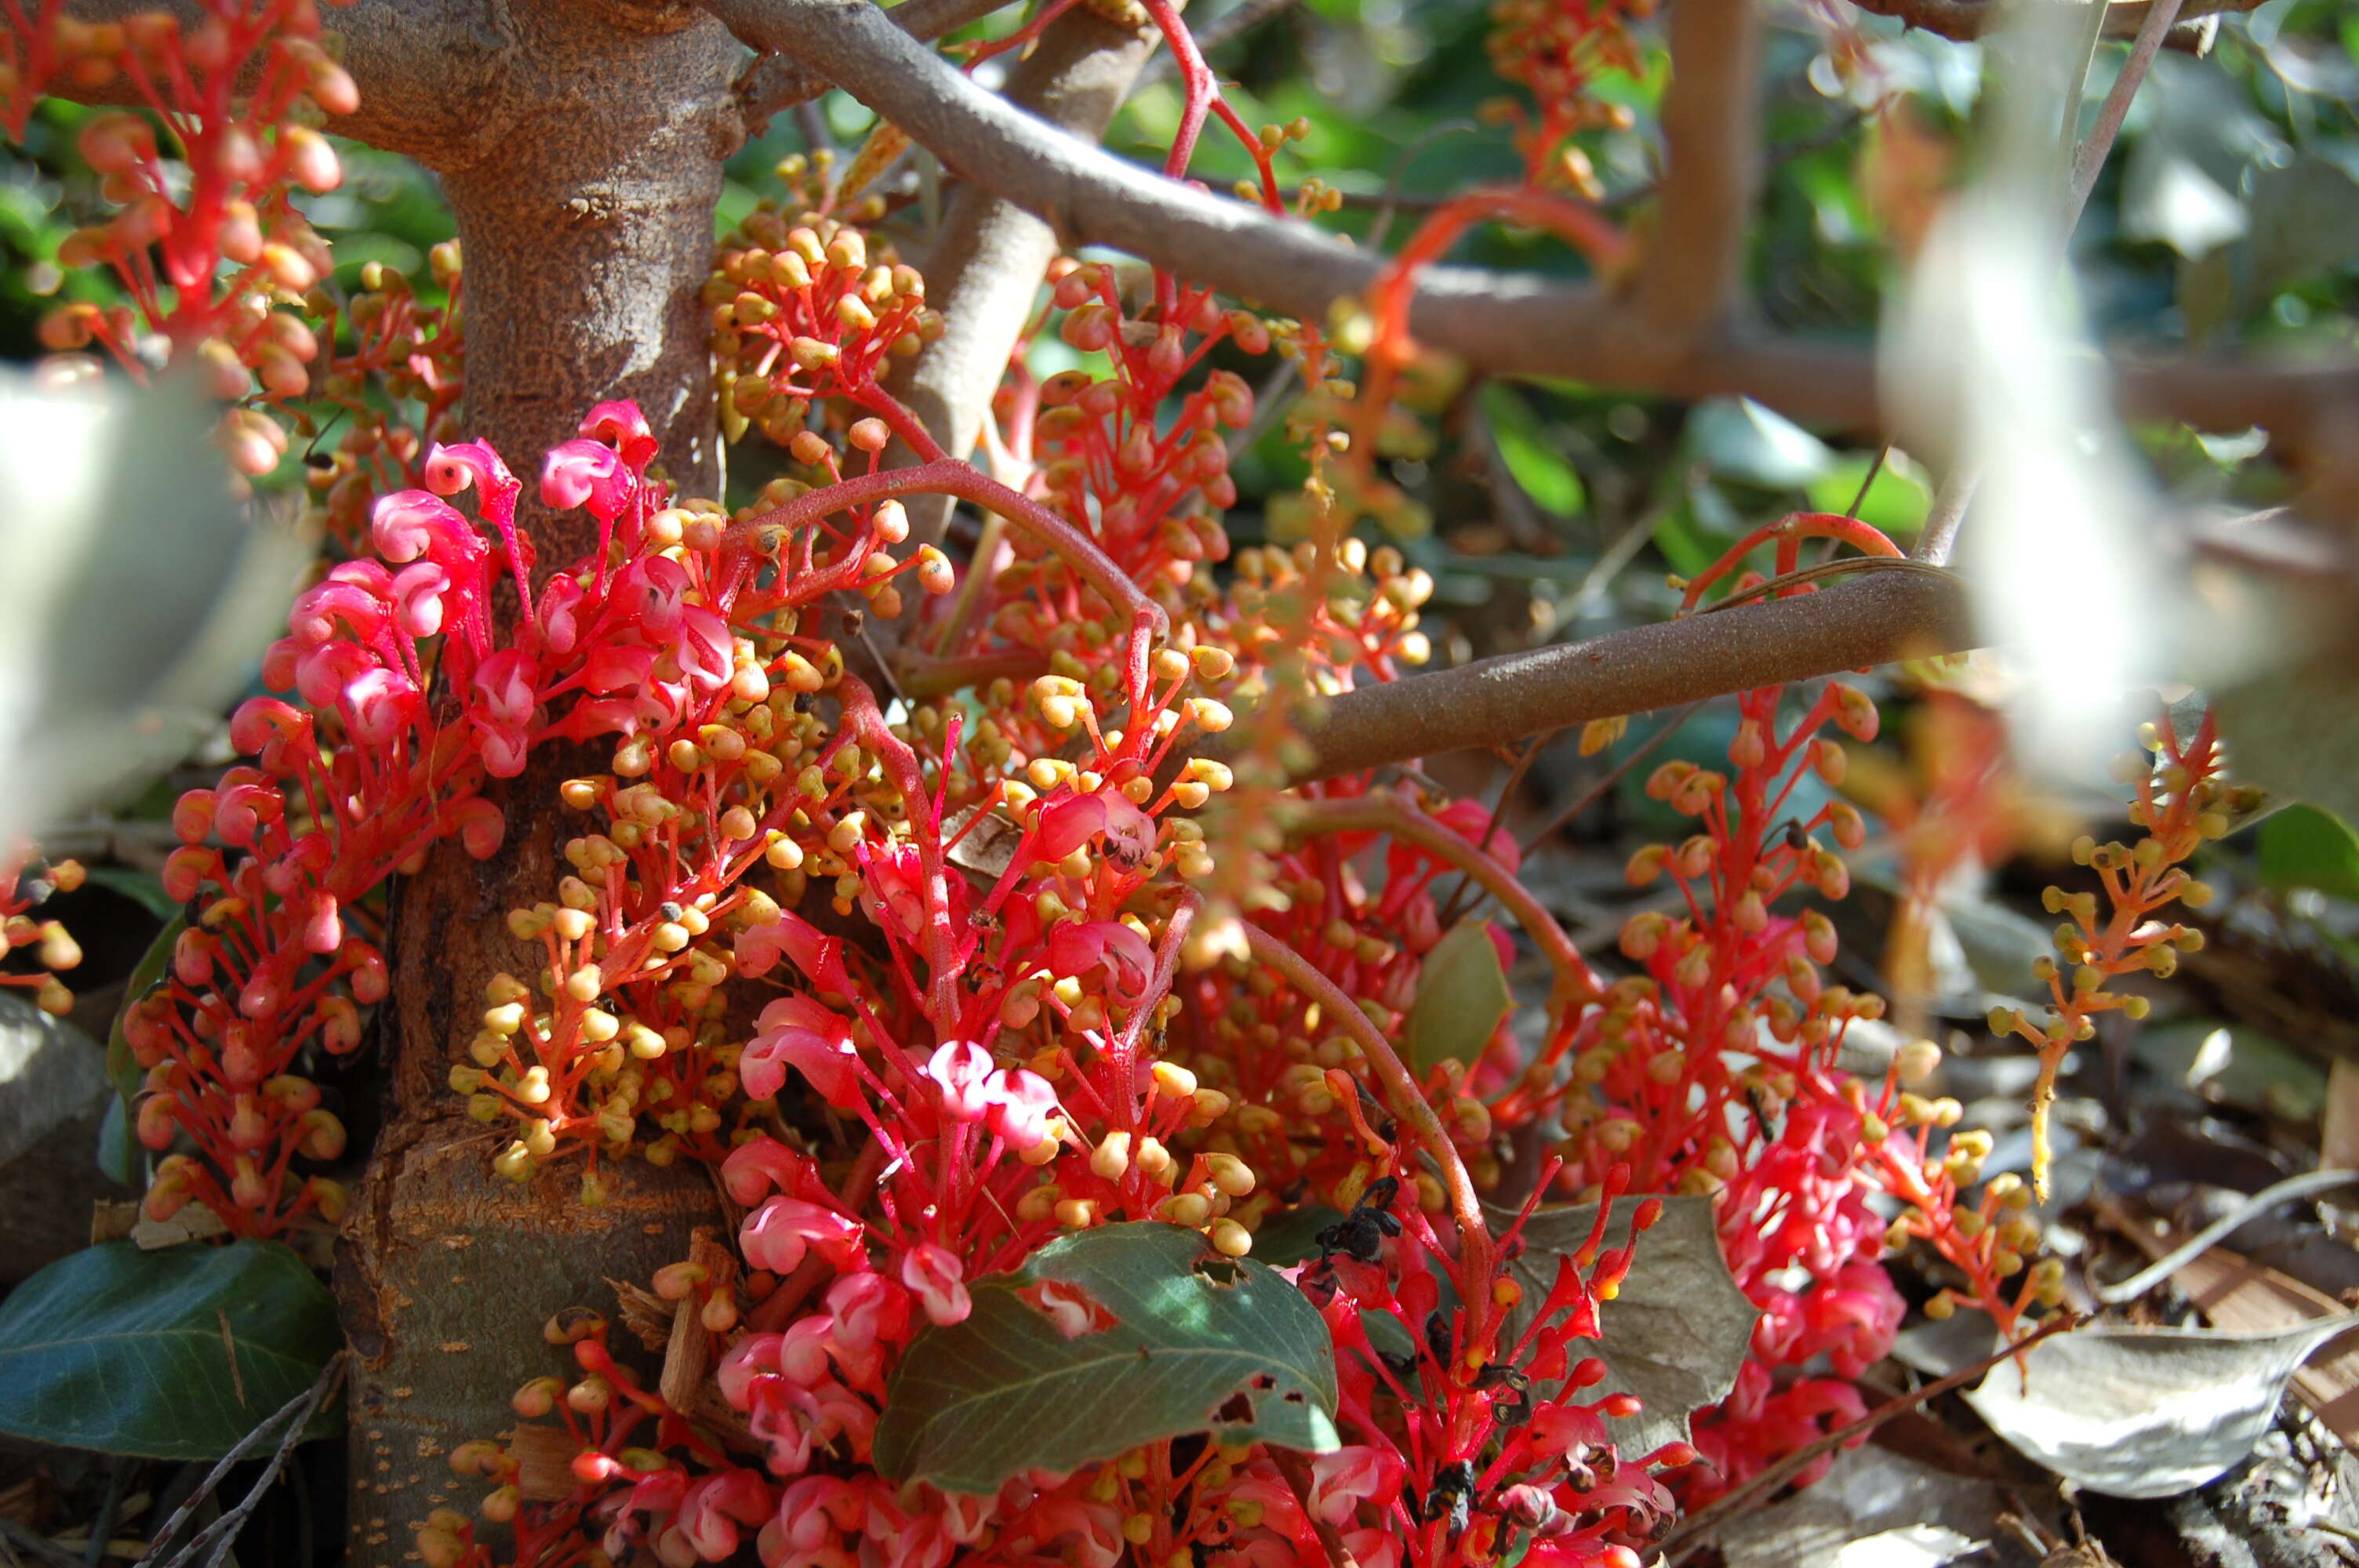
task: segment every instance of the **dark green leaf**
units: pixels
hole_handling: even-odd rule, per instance
[[[1082,1232],[1045,1245],[1017,1272],[973,1281],[972,1315],[955,1325],[929,1327],[916,1339],[894,1377],[873,1450],[876,1469],[894,1480],[924,1479],[947,1491],[984,1494],[1027,1468],[1068,1472],[1149,1441],[1203,1431],[1233,1444],[1256,1440],[1311,1452],[1332,1452],[1337,1393],[1332,1343],[1316,1308],[1268,1265],[1221,1257],[1194,1230],[1151,1222],[1130,1222]],[[1069,1338],[1035,1299],[1043,1288],[1093,1305],[1097,1326]]]
[[[1716,474],[1774,490],[1797,490],[1823,475],[1833,463],[1833,455],[1821,440],[1783,416],[1746,398],[1714,398],[1696,406],[1690,416],[1683,440],[1690,452]]]
[[[1469,918],[1453,926],[1423,958],[1418,993],[1409,1013],[1406,1033],[1409,1063],[1420,1076],[1446,1058],[1472,1065],[1514,1003],[1487,922]]]
[[[107,1044],[107,1072],[120,1099],[128,1108],[143,1090],[145,1077],[124,1032],[124,1021],[127,1009],[165,979],[176,943],[187,926],[185,916],[174,914],[148,946],[125,986],[125,1000],[113,1022]]]
[[[1509,473],[1535,504],[1550,513],[1568,516],[1581,512],[1586,497],[1577,471],[1551,440],[1545,427],[1521,395],[1505,384],[1491,382],[1483,385],[1478,395],[1480,406]]]
[[[1594,1352],[1609,1368],[1605,1379],[1581,1397],[1590,1400],[1614,1392],[1635,1393],[1644,1405],[1638,1416],[1613,1423],[1622,1453],[1633,1455],[1689,1437],[1689,1416],[1728,1394],[1748,1349],[1757,1310],[1737,1287],[1722,1256],[1710,1198],[1666,1197],[1662,1217],[1637,1240],[1636,1262],[1615,1298],[1600,1308],[1601,1337]],[[1556,1281],[1560,1259],[1585,1244],[1597,1219],[1596,1205],[1542,1208],[1532,1215],[1523,1233],[1527,1249],[1509,1266],[1525,1292],[1510,1330],[1518,1335]],[[1603,1246],[1626,1246],[1639,1197],[1615,1201]],[[1499,1222],[1513,1217],[1494,1210]]]
[[[182,905],[169,897],[156,875],[126,867],[104,866],[87,870],[86,880],[121,894],[143,905],[159,920],[169,922],[180,914]]]
[[[2309,888],[2346,899],[2359,899],[2359,837],[2344,821],[2325,810],[2297,803],[2266,818],[2257,833],[2260,874],[2265,882],[2276,888]]]
[[[224,1247],[183,1246],[150,1252],[126,1240],[92,1247],[42,1269],[0,1304],[0,1432],[40,1443],[179,1461],[218,1458],[266,1418],[310,1388],[342,1341],[332,1297],[288,1247],[246,1238]],[[308,1436],[330,1436],[341,1423],[341,1414],[325,1411],[313,1419]]]
[[[102,1173],[119,1185],[135,1189],[146,1186],[141,1148],[136,1140],[129,1111],[124,1099],[117,1096],[108,1100],[97,1139],[96,1162]]]

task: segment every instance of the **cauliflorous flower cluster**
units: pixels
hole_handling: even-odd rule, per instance
[[[288,436],[277,410],[310,395],[321,340],[303,314],[304,296],[330,271],[326,246],[293,205],[292,192],[332,190],[342,178],[332,146],[307,121],[320,111],[347,114],[358,106],[353,81],[320,43],[321,20],[312,0],[207,0],[191,26],[161,12],[91,24],[66,16],[60,0],[44,0],[36,17],[1,30],[0,119],[18,136],[36,100],[51,81],[66,80],[85,90],[124,84],[145,112],[103,114],[83,126],[79,144],[114,216],[69,235],[59,250],[62,266],[109,268],[125,297],[110,307],[80,300],[57,307],[41,324],[44,346],[65,352],[97,345],[136,378],[168,361],[193,363],[212,395],[230,404],[217,436],[241,474],[266,474],[288,452]]]

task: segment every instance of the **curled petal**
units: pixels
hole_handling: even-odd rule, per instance
[[[445,502],[426,491],[406,490],[381,498],[373,513],[372,537],[378,555],[397,564],[413,561],[424,556],[462,557],[482,546],[464,517]]]
[[[900,1275],[935,1325],[948,1325],[962,1322],[972,1313],[972,1300],[963,1283],[963,1264],[956,1255],[936,1242],[919,1242],[904,1257]]]
[[[924,1071],[941,1091],[943,1113],[954,1120],[967,1122],[981,1120],[996,1103],[994,1080],[998,1069],[990,1053],[973,1041],[951,1041],[937,1048]]]
[[[842,954],[842,939],[822,935],[812,925],[791,912],[782,912],[777,921],[747,928],[736,938],[735,952],[739,973],[756,978],[772,968],[781,954],[792,960],[804,975],[822,993],[849,996],[853,990]]]
[[[741,1054],[739,1072],[747,1097],[756,1100],[772,1098],[783,1086],[789,1066],[801,1073],[832,1108],[847,1110],[858,1109],[864,1099],[856,1051],[847,1033],[821,1032],[791,1022],[771,1022],[777,1004],[765,1011],[760,1030]]]
[[[636,479],[613,449],[592,440],[577,440],[562,444],[548,452],[540,482],[541,502],[555,510],[571,510],[587,504],[592,514],[610,522],[628,505],[636,487]]]
[[[819,1204],[791,1197],[773,1196],[745,1220],[740,1229],[741,1246],[749,1263],[781,1274],[792,1271],[802,1260],[807,1251],[815,1249],[829,1263],[842,1270],[857,1258],[864,1231],[859,1223]]]
[[[723,1161],[722,1182],[734,1201],[742,1206],[751,1206],[773,1190],[790,1193],[811,1190],[817,1179],[809,1160],[770,1137],[758,1137],[738,1146]]]
[[[632,468],[643,468],[656,457],[659,446],[644,414],[635,401],[616,400],[599,404],[593,407],[579,427],[582,435],[611,445]]]
[[[1083,846],[1106,827],[1107,803],[1100,795],[1072,795],[1044,806],[1038,816],[1038,859],[1058,862]]]

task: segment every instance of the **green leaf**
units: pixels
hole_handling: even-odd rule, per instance
[[[175,945],[187,927],[185,916],[174,914],[158,934],[126,983],[123,1001],[112,1024],[107,1044],[107,1073],[121,1102],[128,1108],[144,1088],[145,1077],[123,1030],[127,1010],[165,979]]]
[[[1312,1453],[1334,1451],[1337,1390],[1332,1342],[1317,1312],[1292,1284],[1267,1265],[1220,1256],[1194,1230],[1152,1222],[1129,1222],[1081,1232],[1043,1246],[1016,1272],[973,1281],[972,1314],[956,1325],[929,1327],[916,1339],[893,1379],[873,1447],[876,1469],[893,1480],[924,1479],[945,1490],[984,1495],[1026,1468],[1069,1472],[1153,1440],[1208,1431],[1225,1443],[1261,1441]],[[1086,1309],[1095,1325],[1069,1338],[1041,1304],[1043,1288]]]
[[[1747,398],[1713,398],[1697,406],[1689,417],[1682,439],[1689,451],[1718,475],[1773,490],[1798,490],[1821,477],[1833,465],[1833,454],[1819,438],[1781,416]]]
[[[281,1243],[245,1239],[221,1248],[185,1246],[150,1252],[125,1240],[75,1253],[37,1272],[0,1304],[0,1432],[35,1442],[159,1459],[206,1460],[223,1456],[258,1424],[310,1387],[342,1341],[332,1297],[290,1249]],[[313,1418],[307,1436],[332,1436],[342,1414],[324,1411]]]
[[[1550,513],[1569,516],[1582,511],[1586,496],[1578,472],[1550,441],[1547,430],[1524,398],[1512,388],[1496,381],[1484,384],[1477,394],[1480,406],[1509,473],[1535,504]]]
[[[1864,454],[1845,455],[1823,476],[1809,484],[1807,492],[1812,510],[1846,514],[1858,500],[1857,519],[1887,535],[1908,535],[1919,531],[1931,506],[1932,494],[1919,470],[1899,453],[1890,453],[1863,498],[1860,488],[1867,482],[1872,458]]]
[[[2339,816],[2314,806],[2296,803],[2264,819],[2257,833],[2259,869],[2263,882],[2276,888],[2309,888],[2342,898],[2359,900],[2359,835]]]
[[[1471,918],[1456,924],[1423,958],[1417,996],[1409,1013],[1406,1034],[1410,1065],[1420,1076],[1446,1058],[1472,1065],[1514,1003],[1487,922]]]
[[[101,1172],[118,1185],[136,1189],[146,1185],[142,1153],[125,1102],[119,1095],[108,1101],[97,1139],[96,1162]]]
[[[165,892],[158,878],[152,874],[127,867],[103,866],[89,869],[85,874],[88,881],[106,888],[139,903],[161,921],[170,922],[181,914],[182,905]]]

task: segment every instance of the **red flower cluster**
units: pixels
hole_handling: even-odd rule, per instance
[[[150,119],[130,113],[104,114],[83,127],[80,146],[115,216],[67,237],[58,257],[66,267],[108,266],[128,302],[107,307],[80,301],[59,307],[42,324],[44,345],[63,351],[98,344],[136,378],[161,356],[195,363],[214,396],[245,404],[225,414],[218,437],[240,472],[255,476],[272,470],[288,449],[285,427],[264,408],[308,396],[321,341],[299,308],[329,267],[326,247],[291,204],[290,191],[333,189],[342,176],[328,139],[302,121],[314,109],[349,114],[358,104],[352,80],[319,43],[320,19],[312,0],[208,0],[192,28],[162,13],[86,25],[64,15],[61,0],[45,0],[38,16],[0,32],[8,57],[0,76],[0,117],[19,136],[33,103],[51,80],[66,79],[87,90],[120,82],[172,137],[186,180],[175,178]]]

